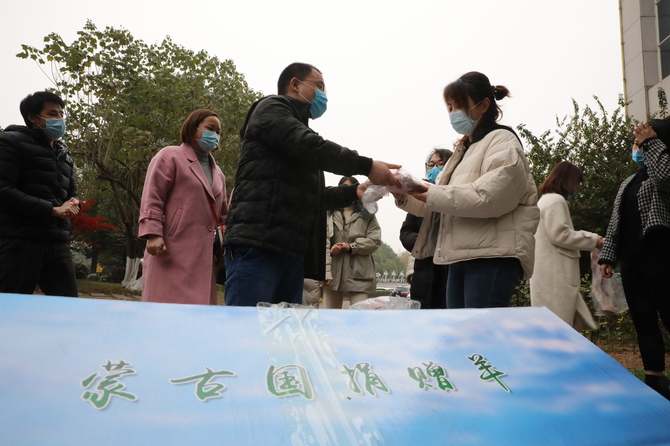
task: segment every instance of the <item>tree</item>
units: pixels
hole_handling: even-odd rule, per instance
[[[72,225],[70,233],[70,243],[79,241],[89,246],[96,245],[96,243],[93,239],[94,234],[99,231],[117,231],[118,229],[108,221],[108,217],[91,216],[92,211],[98,200],[94,198],[81,201],[81,205],[80,212],[71,218]]]
[[[627,177],[635,173],[639,168],[631,159],[633,140],[633,130],[638,121],[625,115],[625,102],[620,95],[617,108],[610,114],[606,111],[598,98],[594,96],[597,106],[595,110],[588,106],[581,110],[578,104],[573,100],[574,115],[557,120],[557,128],[554,132],[546,131],[538,138],[522,125],[517,128],[527,143],[529,161],[534,178],[538,187],[556,163],[563,161],[569,161],[580,167],[585,177],[577,194],[569,203],[571,214],[575,228],[590,231],[605,236],[615,198],[620,185]],[[664,117],[667,113],[667,99],[663,89],[659,89],[659,112],[655,115],[647,118]],[[590,263],[587,255],[583,255],[581,261],[581,272],[590,272]]]
[[[89,20],[72,44],[66,44],[58,34],[52,33],[45,37],[44,49],[23,45],[18,57],[32,59],[40,65],[52,65],[48,76],[67,105],[68,123],[68,141],[85,180],[102,182],[113,200],[124,235],[126,260],[126,275],[123,282],[124,286],[138,288],[139,284],[135,280],[145,243],[137,238],[141,192],[148,163],[156,152],[166,145],[177,144],[180,127],[190,112],[201,107],[217,111],[221,120],[221,152],[214,155],[228,179],[233,179],[239,153],[239,131],[247,109],[259,96],[251,90],[231,60],[220,60],[204,51],[195,52],[175,44],[168,36],[159,44],[148,44],[136,39],[126,30],[108,27],[101,31]]]
[[[574,112],[572,116],[557,120],[557,128],[554,132],[546,131],[538,138],[522,125],[517,128],[527,143],[529,164],[538,187],[547,176],[554,165],[561,161],[569,161],[579,166],[583,173],[584,179],[578,192],[569,204],[575,228],[595,232],[604,236],[608,225],[615,196],[622,181],[638,169],[631,159],[633,138],[632,134],[636,121],[626,116],[622,108],[626,105],[621,97],[618,108],[609,115],[598,98],[594,96],[597,106],[595,110],[588,106],[581,110],[578,104],[573,100]]]
[[[100,233],[108,231],[119,231],[113,224],[109,223],[107,217],[93,216],[98,201],[95,197],[88,200],[82,200],[80,212],[71,218],[72,225],[70,233],[70,245],[72,249],[83,253],[92,258],[91,267],[92,271],[97,263],[97,250],[101,247],[100,243],[103,238]]]
[[[377,273],[382,274],[386,271],[390,274],[394,271],[398,276],[401,272],[405,272],[406,267],[394,252],[392,248],[386,243],[382,242],[381,246],[373,253],[373,258],[375,261]]]

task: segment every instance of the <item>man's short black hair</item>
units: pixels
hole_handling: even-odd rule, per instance
[[[25,97],[20,104],[20,111],[25,123],[27,127],[32,127],[32,124],[28,118],[29,115],[39,115],[42,111],[46,103],[54,103],[60,105],[61,108],[65,108],[65,105],[61,98],[55,94],[47,91],[39,91]]]
[[[282,95],[287,93],[291,79],[295,77],[301,80],[305,79],[313,70],[322,73],[319,69],[310,64],[295,62],[285,68],[280,75],[277,85],[278,94]]]

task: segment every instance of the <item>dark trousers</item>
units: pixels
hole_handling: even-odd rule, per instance
[[[516,287],[523,278],[523,271],[520,261],[515,258],[481,258],[450,264],[447,282],[447,305],[448,309],[461,308],[483,308],[508,307],[512,296]]]
[[[657,252],[645,254],[621,254],[620,269],[623,287],[632,320],[635,326],[642,359],[645,371],[665,371],[665,347],[659,324],[659,315],[666,329],[670,330],[670,287],[667,276],[670,269],[670,261],[665,251],[660,246]]]
[[[78,297],[74,267],[69,246],[66,242],[59,242],[20,238],[4,238],[0,239],[0,292],[5,293],[33,294],[37,285],[47,295]]]
[[[304,280],[304,264],[303,259],[293,258],[255,247],[245,246],[227,246],[224,258],[226,271],[225,306],[255,306],[262,301],[277,304],[283,302],[301,304]]]
[[[446,297],[447,265],[434,265],[432,257],[424,259],[416,259],[414,265],[414,273],[410,288],[411,299],[421,302],[421,309],[442,309],[446,308]]]

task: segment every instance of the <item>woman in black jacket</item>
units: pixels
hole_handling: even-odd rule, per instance
[[[410,283],[410,295],[412,299],[420,302],[420,309],[446,309],[446,291],[447,265],[434,265],[432,257],[421,259],[415,259],[413,273]],[[426,161],[426,177],[431,183],[435,183],[437,176],[442,170],[453,152],[448,149],[437,148],[432,150]],[[423,219],[408,213],[400,229],[400,240],[404,247],[411,253],[414,247]]]
[[[665,347],[658,320],[659,315],[666,329],[670,329],[670,294],[667,283],[667,273],[670,269],[670,259],[666,253],[670,242],[670,118],[639,124],[634,132],[633,160],[641,166],[638,172],[625,180],[618,191],[599,262],[602,276],[610,279],[614,265],[619,264],[624,291],[636,331],[645,373],[645,383],[670,400],[670,380],[664,377],[665,363]]]

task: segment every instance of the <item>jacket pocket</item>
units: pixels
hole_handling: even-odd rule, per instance
[[[579,258],[581,253],[577,250],[565,248],[558,246],[557,247],[557,251],[561,254],[570,258]]]
[[[178,209],[177,209],[170,221],[168,228],[168,232],[167,236],[171,237],[175,236],[174,235],[177,231],[182,215],[183,211],[184,210],[180,208]]]
[[[498,245],[498,240],[497,219],[469,218],[458,217],[453,221],[452,230],[453,249],[481,249]]]
[[[375,270],[373,261],[372,256],[364,255],[352,255],[350,258],[351,275],[354,279],[359,280],[366,280],[370,281],[374,279],[375,275]]]

